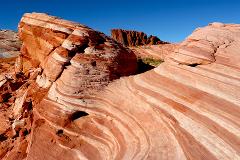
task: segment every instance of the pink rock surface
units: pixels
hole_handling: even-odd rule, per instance
[[[163,60],[169,56],[174,52],[174,50],[178,48],[179,44],[176,44],[172,43],[170,44],[166,44],[150,45],[134,47],[130,47],[130,49],[134,51],[134,52],[138,57],[145,58],[161,59]]]
[[[199,64],[207,64],[215,62],[217,54],[233,43],[233,42],[238,41],[238,34],[239,36],[238,30],[239,30],[238,26],[233,24],[227,25],[219,23],[213,23],[208,26],[203,28],[199,28],[194,31],[180,46],[180,47],[176,49],[174,55],[173,53],[171,59],[176,62],[180,64],[196,65]]]
[[[83,159],[127,159],[140,159],[183,160],[187,159],[196,160],[208,159],[235,160],[240,159],[240,91],[239,53],[240,45],[240,25],[214,23],[206,27],[197,30],[185,40],[173,54],[167,56],[166,61],[156,68],[145,73],[116,80],[106,86],[107,81],[101,80],[105,87],[97,91],[88,86],[88,80],[94,82],[95,78],[99,79],[98,74],[102,77],[109,76],[90,69],[88,63],[93,57],[88,58],[83,54],[76,54],[72,57],[65,54],[48,53],[46,61],[43,55],[33,61],[38,61],[43,70],[38,77],[36,86],[29,88],[27,98],[32,97],[33,105],[33,120],[24,158],[28,160]],[[30,14],[39,19],[66,25],[70,23],[41,14]],[[15,159],[19,153],[15,146],[14,151],[6,153],[5,159]],[[70,65],[64,67],[59,76],[49,76],[53,71],[60,72],[56,69],[66,63]],[[84,49],[85,54],[92,53],[93,48]],[[43,93],[41,89],[47,86],[51,88]],[[117,50],[112,50],[110,56],[115,56]],[[68,40],[64,46],[71,50]],[[24,49],[32,47],[25,43]],[[107,66],[104,60],[102,63],[101,67]],[[50,70],[52,63],[56,68]],[[61,31],[69,32],[63,27]],[[32,53],[27,52],[30,59]],[[25,58],[22,63],[28,63]],[[42,64],[41,58],[45,60]]]
[[[48,158],[51,154],[52,159],[60,158],[62,154],[66,155],[72,159],[172,159],[170,160],[189,159],[197,160],[206,159],[240,159],[240,153],[239,147],[240,139],[239,135],[240,99],[239,91],[240,87],[240,79],[237,49],[239,46],[239,25],[224,25],[223,32],[234,32],[233,41],[227,46],[218,46],[216,52],[212,46],[216,43],[211,44],[201,40],[190,44],[187,46],[199,46],[192,50],[183,48],[188,44],[189,38],[179,46],[191,56],[197,55],[198,59],[208,59],[208,64],[205,65],[189,66],[189,59],[181,59],[181,63],[176,63],[177,58],[171,57],[157,68],[143,74],[124,78],[112,83],[100,93],[87,99],[78,99],[75,97],[70,97],[60,100],[64,95],[58,91],[53,89],[57,85],[53,85],[46,98],[35,108],[35,116],[38,116],[44,122],[33,133],[34,139],[27,158],[33,159],[35,156],[40,159]],[[78,110],[84,111],[90,115],[71,121],[69,118],[73,112]],[[209,34],[208,29],[212,28],[215,30],[214,26],[208,26],[199,30],[204,38]],[[202,50],[210,53],[214,50],[214,61],[202,54]],[[57,134],[54,138],[51,137],[61,128],[61,135]],[[215,36],[219,30],[213,32]],[[42,156],[41,152],[47,153]],[[50,110],[48,106],[52,106]],[[40,136],[44,133],[45,136]]]
[[[136,61],[136,57],[133,52],[123,47],[115,42],[110,38],[99,32],[93,30],[86,26],[57,18],[58,17],[49,16],[45,14],[34,13],[32,14],[25,14],[19,24],[19,35],[23,42],[21,59],[22,57],[23,72],[28,72],[30,68],[39,67],[43,69],[43,73],[38,77],[37,81],[41,87],[49,87],[52,83],[56,81],[59,90],[70,95],[76,95],[86,93],[87,95],[88,90],[97,89],[105,85],[110,81],[118,78],[121,76],[129,75],[135,73],[137,65]]]

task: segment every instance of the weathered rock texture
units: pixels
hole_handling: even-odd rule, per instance
[[[21,46],[21,43],[16,32],[9,30],[0,30],[0,59],[5,58],[10,58],[15,57],[19,55],[19,51]]]
[[[171,43],[173,44],[166,44],[152,45],[142,46],[134,47],[130,47],[131,50],[135,53],[137,57],[142,58],[146,58],[161,59],[163,60],[173,53],[175,49],[179,46],[179,44],[175,44]]]
[[[189,159],[197,160],[204,159],[240,159],[240,153],[239,147],[240,139],[239,135],[240,131],[239,124],[240,110],[240,76],[239,71],[240,67],[238,62],[240,57],[238,50],[240,45],[240,25],[220,25],[215,23],[195,31],[190,37],[199,36],[193,39],[188,38],[180,47],[185,47],[186,43],[193,43],[198,44],[211,35],[212,39],[210,39],[206,45],[196,45],[189,56],[194,57],[198,55],[194,60],[201,62],[201,54],[205,55],[205,52],[197,52],[201,49],[204,50],[210,46],[214,46],[217,48],[214,54],[214,61],[209,61],[207,65],[189,66],[189,60],[178,59],[174,56],[155,69],[146,73],[128,78],[124,78],[112,84],[104,91],[95,98],[95,103],[94,108],[90,106],[81,107],[92,116],[78,121],[80,128],[85,131],[81,140],[87,146],[98,151],[96,157],[92,157],[83,147],[79,147],[77,155],[88,159],[99,157],[99,159]],[[75,135],[66,130],[65,134],[72,137]],[[73,105],[70,101],[64,105]],[[220,43],[220,40],[231,43]],[[79,102],[74,102],[76,106]],[[76,134],[80,132],[73,132]]]
[[[215,62],[217,56],[221,56],[223,53],[221,52],[227,52],[223,49],[228,48],[230,48],[230,51],[233,51],[232,48],[237,47],[235,43],[238,43],[238,29],[239,29],[238,25],[226,25],[219,23],[212,23],[207,27],[200,29],[199,28],[195,30],[193,34],[188,37],[175,52],[175,54],[173,54],[171,59],[176,62],[180,64],[194,65],[203,64],[209,64]],[[225,59],[226,61],[226,58],[222,58]],[[233,45],[233,47],[230,46]]]
[[[224,25],[220,27],[214,24],[193,32],[192,37],[195,35],[201,35],[203,36],[195,39],[188,38],[180,46],[180,48],[191,42],[197,44],[203,41],[212,33],[212,39],[205,45],[196,45],[189,56],[200,55],[194,59],[201,63],[201,54],[205,55],[205,52],[197,52],[200,50],[204,50],[210,46],[215,46],[213,61],[209,61],[207,65],[199,65],[195,67],[189,66],[189,60],[178,59],[174,55],[165,62],[155,69],[146,73],[128,78],[124,78],[118,81],[113,83],[103,91],[97,95],[88,99],[88,105],[84,105],[83,101],[73,97],[62,101],[56,101],[57,99],[61,99],[62,95],[50,91],[47,98],[42,101],[35,111],[35,115],[38,115],[42,119],[40,124],[36,126],[28,156],[29,159],[36,157],[40,159],[52,157],[52,159],[59,158],[64,155],[72,159],[188,159],[239,159],[240,153],[239,148],[240,136],[239,138],[240,97],[239,56],[238,51],[240,43],[239,38],[240,30],[239,25]],[[67,109],[70,116],[71,110],[79,110],[87,112],[89,115],[78,119],[74,119],[71,123],[67,123],[68,118],[63,119],[66,115]],[[219,43],[220,38],[229,43]],[[55,94],[55,102],[52,98]]]
[[[46,84],[46,64],[52,59],[46,60],[42,66],[42,61],[37,63],[43,68],[43,73],[38,78],[36,86],[27,89],[26,99],[31,98],[33,105],[33,119],[30,133],[27,140],[27,144],[20,140],[20,145],[7,152],[0,158],[7,159],[19,159],[23,157],[28,160],[83,159],[127,159],[160,159],[183,160],[187,159],[196,160],[208,159],[235,160],[240,159],[240,92],[239,52],[240,46],[240,25],[213,23],[206,27],[197,30],[183,42],[175,52],[166,58],[165,62],[155,69],[143,74],[122,78],[112,83],[96,94],[92,94],[83,98],[80,93],[74,92],[70,86],[79,86],[76,76],[80,69],[70,70],[73,64],[77,66],[81,64],[71,60],[69,64],[57,78],[55,82],[50,81],[50,90],[45,92],[41,91],[41,86]],[[48,16],[40,14],[27,14],[22,20],[26,25],[29,19],[24,19],[28,16],[35,17],[30,19],[38,20]],[[13,128],[21,128],[23,124],[20,118],[13,122]],[[27,51],[30,60],[35,58]],[[68,74],[64,77],[64,72],[69,70]],[[25,49],[31,44],[25,43]],[[68,85],[62,85],[67,82],[72,82]],[[55,19],[46,21],[53,23]],[[28,28],[36,27],[32,24]],[[2,140],[8,136],[4,134]],[[65,24],[66,22],[62,20],[60,22]],[[21,102],[21,96],[17,99]],[[36,76],[31,75],[32,79]]]
[[[21,50],[21,54],[16,61],[15,70],[17,74],[23,72],[28,79],[24,84],[18,85],[16,93],[8,104],[13,109],[10,115],[11,119],[12,129],[8,128],[0,134],[0,140],[6,142],[1,145],[5,149],[0,154],[0,158],[11,159],[22,159],[26,157],[26,153],[30,153],[27,159],[41,159],[36,152],[32,157],[31,153],[36,151],[30,147],[35,145],[34,134],[29,134],[37,131],[37,127],[43,123],[41,117],[53,118],[52,120],[62,125],[62,127],[71,126],[71,121],[79,118],[81,112],[76,108],[61,105],[65,101],[72,98],[80,101],[85,105],[88,98],[96,94],[107,85],[110,81],[135,73],[137,68],[137,62],[135,54],[130,50],[118,44],[113,40],[102,33],[93,30],[80,24],[67,21],[55,17],[37,13],[33,13],[24,15],[19,24],[19,35],[23,43]],[[4,75],[1,79],[1,85],[3,85],[4,89],[8,88]],[[48,159],[58,158],[54,156],[49,156],[47,153],[42,155]],[[30,106],[34,105],[34,124],[32,120],[32,110]],[[16,137],[16,141],[11,144],[11,137]],[[16,77],[12,76],[12,81],[16,81]],[[42,134],[47,137],[47,135],[44,131]],[[29,130],[29,125],[34,127]],[[46,94],[49,88],[49,93]],[[13,99],[16,102],[12,103]],[[60,130],[59,135],[62,135]],[[29,144],[28,149],[26,144]],[[46,96],[44,100],[41,99]],[[53,104],[55,101],[56,105]]]
[[[150,35],[149,38],[145,33],[141,32],[128,30],[116,29],[112,29],[111,31],[111,35],[113,39],[122,44],[125,46],[138,46],[145,45],[149,44],[150,45],[161,44],[165,44],[168,42],[161,41],[158,37]]]
[[[29,71],[29,69],[39,67],[43,69],[42,75],[37,78],[38,84],[42,87],[48,87],[51,83],[56,81],[58,90],[64,93],[72,95],[80,95],[84,92],[88,93],[88,89],[97,89],[102,86],[104,86],[112,80],[117,79],[117,78],[135,73],[136,69],[136,57],[133,52],[117,44],[113,40],[101,33],[79,24],[68,21],[62,20],[56,17],[49,16],[45,14],[40,14],[34,13],[32,14],[25,14],[21,20],[19,27],[19,33],[20,37],[23,42],[21,58],[20,63],[18,67],[25,73]]]

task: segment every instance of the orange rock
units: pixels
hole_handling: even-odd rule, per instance
[[[33,13],[31,14],[25,14],[21,20],[19,27],[19,32],[20,38],[23,42],[22,52],[23,70],[25,72],[31,68],[34,68],[39,66],[43,69],[43,73],[41,76],[46,78],[46,82],[55,82],[59,77],[59,82],[62,74],[68,74],[69,79],[73,76],[71,72],[65,73],[72,66],[79,68],[81,68],[90,74],[85,80],[91,80],[91,77],[95,76],[94,84],[90,82],[89,86],[102,86],[98,81],[109,81],[120,77],[121,76],[129,75],[135,73],[136,69],[136,58],[134,54],[120,45],[116,43],[111,39],[102,33],[93,30],[85,26],[68,21],[62,20],[56,17],[49,16],[45,14]],[[92,59],[86,62],[84,67],[79,64],[87,59]],[[63,85],[69,83],[66,81],[61,84]],[[81,77],[81,73],[79,73],[78,77]],[[74,88],[79,86],[70,86]],[[91,51],[87,49],[91,47]],[[71,79],[67,80],[71,82]],[[105,68],[105,70],[101,69]],[[88,87],[86,86],[82,88]]]
[[[178,48],[179,44],[175,44],[174,43],[170,44],[164,44],[152,45],[142,46],[134,47],[130,47],[131,51],[132,49],[136,55],[141,58],[149,58],[165,60],[168,57],[174,52],[174,50]]]
[[[240,85],[239,62],[238,64],[239,55],[235,52],[239,49],[239,27],[234,25],[224,25],[224,27],[217,25],[221,30],[215,30],[212,25],[197,31],[201,36],[196,40],[188,39],[179,46],[177,53],[168,55],[166,61],[153,70],[139,75],[123,78],[112,83],[97,95],[84,99],[72,95],[79,90],[82,85],[82,77],[76,76],[78,72],[88,75],[89,73],[82,70],[91,59],[84,58],[80,55],[71,59],[72,66],[68,67],[57,81],[51,88],[47,97],[36,107],[35,114],[47,122],[32,133],[35,139],[29,153],[29,158],[36,156],[41,158],[41,155],[35,155],[39,152],[46,152],[45,157],[53,156],[58,159],[60,151],[73,159],[177,159],[240,159],[238,144],[240,140],[238,135],[240,131],[239,127]],[[210,34],[217,35],[229,31],[229,37],[207,41],[200,37],[206,37]],[[87,112],[88,116],[80,116],[72,122],[69,117],[79,110]],[[50,133],[58,133],[52,142],[46,141],[54,137]],[[96,50],[90,48],[85,51],[90,54]],[[225,40],[228,45],[219,45]],[[70,87],[79,85],[79,89]],[[190,37],[196,37],[194,32]],[[64,87],[63,82],[69,82]],[[50,126],[56,129],[51,131]],[[181,59],[176,55],[182,55]],[[232,34],[232,30],[237,31]],[[70,77],[70,73],[75,76]],[[41,136],[44,132],[45,136]],[[190,65],[196,63],[197,65]]]
[[[134,46],[150,45],[163,44],[167,44],[168,42],[161,41],[158,37],[150,35],[149,38],[145,33],[136,31],[128,30],[116,29],[112,29],[111,31],[111,35],[113,39],[125,46],[133,47]]]
[[[26,98],[33,104],[33,110],[28,109],[29,113],[24,116],[24,125],[29,134],[25,138],[24,128],[13,143],[0,143],[0,147],[6,144],[13,147],[11,151],[4,150],[0,151],[0,155],[5,159],[22,157],[28,160],[35,159],[83,159],[169,159],[173,160],[186,159],[200,160],[205,159],[240,159],[240,128],[240,71],[239,57],[240,35],[240,25],[215,23],[197,30],[178,46],[173,53],[165,55],[165,61],[156,68],[145,73],[128,77],[118,78],[133,73],[136,68],[136,60],[131,51],[123,47],[101,33],[92,30],[85,26],[43,14],[25,14],[20,24],[20,37],[23,37],[23,42],[27,51],[22,53],[23,66],[32,67],[37,66],[32,73],[32,77],[36,77],[35,73],[39,73],[35,84],[34,78],[16,92],[28,90]],[[63,33],[63,35],[50,34],[54,39],[62,38],[61,44],[49,52],[46,45],[41,51],[41,43],[36,43],[41,37],[41,32],[48,32]],[[58,41],[45,39],[52,46],[56,45]],[[3,134],[4,141],[9,141],[7,134]],[[34,36],[25,39],[26,32]],[[37,41],[30,43],[25,43],[32,38]],[[32,52],[35,47],[42,52]],[[159,49],[151,46],[150,50],[155,51]],[[5,122],[2,126],[6,126]]]

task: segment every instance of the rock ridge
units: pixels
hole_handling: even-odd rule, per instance
[[[158,37],[150,35],[149,38],[144,32],[140,32],[131,30],[115,29],[112,29],[111,31],[111,35],[113,39],[122,44],[125,46],[131,47],[133,46],[150,45],[163,44],[167,44],[168,42],[161,41]]]
[[[231,43],[238,40],[234,34],[239,30],[235,29],[231,29],[231,27],[235,28],[233,24],[226,25],[222,23],[218,23],[216,22],[210,24],[206,27],[196,29],[186,40],[181,43],[180,47],[177,48],[174,52],[170,58],[171,59],[177,63],[187,65],[193,66],[200,65],[208,64],[212,63],[216,61],[217,52],[220,52],[225,48],[231,45]]]

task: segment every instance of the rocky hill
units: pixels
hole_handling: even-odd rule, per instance
[[[172,44],[167,44],[151,45],[143,46],[133,47],[129,47],[135,54],[137,57],[144,58],[148,58],[159,59],[163,60],[168,57],[171,53],[173,53],[176,48],[178,48],[179,44],[170,43]]]
[[[136,55],[130,50],[101,33],[79,24],[44,14],[33,13],[24,15],[19,24],[19,35],[23,43],[20,55],[16,61],[15,74],[9,75],[1,75],[0,80],[0,90],[9,93],[1,103],[0,126],[0,158],[10,160],[24,159],[28,160],[83,159],[127,159],[165,159],[178,160],[190,159],[194,160],[211,159],[240,159],[240,152],[239,148],[240,140],[239,134],[240,118],[240,79],[239,64],[240,56],[237,52],[240,48],[240,25],[232,24],[213,23],[205,27],[197,29],[170,54],[165,57],[165,61],[156,68],[139,75],[133,75],[137,68]]]
[[[141,32],[129,30],[116,29],[112,29],[111,31],[111,35],[113,39],[122,44],[125,46],[131,47],[134,46],[148,45],[165,44],[168,42],[161,41],[158,37],[152,35],[148,37],[144,32]]]
[[[12,112],[9,116],[11,117],[13,126],[17,126],[13,133],[8,127],[1,135],[1,137],[7,137],[2,146],[8,146],[7,150],[15,145],[20,146],[25,145],[28,137],[24,138],[25,135],[19,136],[20,132],[34,133],[34,129],[28,126],[34,126],[35,122],[43,116],[48,116],[58,123],[59,121],[63,126],[67,125],[71,125],[71,119],[79,118],[79,111],[78,107],[63,107],[61,104],[71,98],[78,99],[85,105],[88,98],[93,96],[105,87],[109,83],[113,80],[136,73],[137,67],[137,60],[135,54],[130,50],[120,45],[102,33],[95,31],[88,27],[80,24],[64,20],[44,14],[33,13],[24,15],[19,24],[19,36],[23,43],[21,49],[21,55],[17,58],[15,66],[15,74],[10,76],[4,75],[1,78],[1,89],[4,94],[2,101],[7,109],[12,102],[15,101],[11,106]],[[22,150],[17,147],[8,155],[0,154],[8,159],[26,156],[26,148]],[[11,144],[11,138],[15,136],[19,137],[15,143]],[[60,116],[58,122],[57,117],[51,117],[54,115]],[[30,120],[34,114],[34,122]],[[27,142],[32,144],[32,138]],[[15,86],[15,90],[11,89],[11,86]],[[35,113],[32,114],[32,105]],[[36,106],[39,106],[39,111],[37,110]],[[18,125],[22,125],[20,130]],[[51,110],[55,107],[56,110]],[[42,100],[44,96],[46,99]],[[39,112],[40,116],[37,116]]]
[[[18,50],[19,51],[21,46],[21,42],[19,40],[17,33],[13,31],[9,30],[0,30],[0,58],[8,58],[15,57],[19,54]]]
[[[9,30],[0,30],[0,73],[5,72],[12,72],[14,69],[14,65],[16,57],[20,54],[21,42],[18,37],[17,33],[13,31]]]

